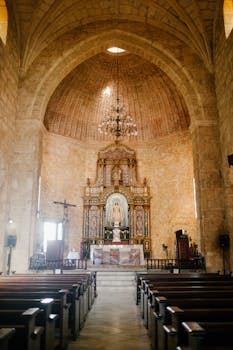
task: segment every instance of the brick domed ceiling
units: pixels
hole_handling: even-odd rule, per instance
[[[70,137],[75,138],[81,141],[99,141],[107,138],[98,133],[98,125],[103,118],[110,110],[112,105],[116,103],[117,68],[116,55],[112,55],[103,52],[87,60],[78,66],[59,84],[51,97],[46,110],[44,122],[46,127],[50,132]],[[156,66],[140,57],[133,54],[128,53],[123,55],[118,55],[119,81],[119,92],[120,100],[125,106],[127,110],[132,116],[138,127],[138,141],[150,141],[156,138],[187,129],[189,125],[190,120],[186,104],[183,98],[170,78]]]

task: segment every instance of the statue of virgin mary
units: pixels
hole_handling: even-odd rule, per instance
[[[110,210],[109,211],[109,216],[108,220],[111,225],[114,226],[123,226],[124,222],[124,214],[123,209],[119,202],[114,202],[111,206]]]

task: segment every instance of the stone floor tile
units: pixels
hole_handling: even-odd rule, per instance
[[[84,327],[81,332],[79,338],[75,341],[70,342],[68,350],[151,350],[150,339],[144,326],[141,318],[139,308],[135,303],[135,287],[119,288],[103,287],[98,289],[98,295],[92,308],[87,317]]]

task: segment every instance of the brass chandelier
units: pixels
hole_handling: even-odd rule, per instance
[[[116,90],[116,105],[113,105],[109,114],[105,116],[98,126],[99,133],[109,136],[113,136],[117,139],[122,136],[123,137],[137,136],[138,132],[137,131],[137,125],[133,120],[132,116],[127,113],[124,105],[120,104],[119,91],[119,71],[118,58],[116,55],[116,71],[117,75]]]

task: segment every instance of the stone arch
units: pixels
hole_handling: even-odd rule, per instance
[[[124,188],[120,187],[118,191],[118,193],[119,193],[125,197],[128,203],[128,204],[132,203],[133,199],[130,191],[126,188]],[[107,199],[113,194],[115,193],[115,191],[113,187],[108,187],[110,188],[105,189],[101,197],[101,201],[102,203],[106,203]]]
[[[155,64],[170,77],[182,94],[187,104],[192,124],[196,119],[205,120],[205,115],[202,108],[201,93],[198,89],[195,79],[191,72],[184,68],[181,62],[165,48],[157,42],[152,43],[142,38],[131,33],[127,33],[117,30],[112,30],[108,32],[93,36],[84,41],[73,46],[70,50],[60,53],[60,57],[47,57],[50,61],[47,66],[52,68],[43,71],[39,68],[42,64],[43,58],[37,60],[23,79],[20,90],[21,98],[24,103],[19,109],[19,118],[43,120],[47,104],[53,92],[62,79],[79,64],[92,56],[97,54],[106,49],[107,46],[112,44],[122,46],[127,50],[140,56]],[[23,109],[23,105],[27,106],[27,110]],[[24,98],[28,99],[26,104]]]

